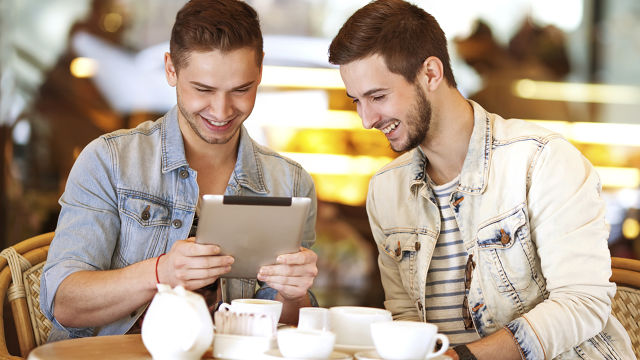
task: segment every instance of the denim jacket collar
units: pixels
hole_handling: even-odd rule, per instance
[[[460,182],[457,189],[462,192],[482,194],[486,188],[492,147],[492,137],[491,120],[487,112],[475,102],[468,100],[473,107],[474,115],[474,127],[471,135],[467,152],[460,175]],[[422,149],[419,146],[412,150],[411,159],[411,169],[412,178],[410,182],[410,186],[411,190],[416,191],[415,187],[426,183],[427,176],[425,171],[428,160]]]
[[[252,191],[261,194],[266,194],[268,190],[265,184],[261,165],[256,156],[255,145],[245,127],[241,125],[237,159],[231,181]],[[178,120],[178,109],[176,105],[166,114],[162,124],[162,139],[161,143],[162,149],[162,168],[163,174],[184,166],[188,166],[185,153],[183,139]]]
[[[184,166],[188,166],[185,153],[183,139],[178,120],[178,107],[175,106],[165,114],[161,127],[162,165],[162,172],[167,173]]]

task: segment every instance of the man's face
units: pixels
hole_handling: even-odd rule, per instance
[[[176,87],[180,125],[188,124],[188,127],[180,126],[187,141],[197,144],[200,140],[210,144],[225,144],[236,137],[241,125],[250,114],[254,105],[258,86],[261,79],[261,69],[256,63],[255,50],[248,48],[243,48],[223,53],[218,50],[202,52],[191,51],[187,64],[181,68],[177,74],[169,56],[165,56],[167,79],[170,85]]]
[[[421,144],[424,140],[428,131],[431,118],[431,106],[423,89],[418,82],[413,83],[407,82],[403,76],[389,71],[382,57],[378,55],[373,55],[368,57],[340,66],[340,72],[346,87],[347,94],[357,105],[357,110],[366,129],[375,128],[383,132],[389,141],[391,148],[398,153],[409,150]]]

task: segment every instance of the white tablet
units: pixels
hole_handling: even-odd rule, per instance
[[[273,197],[205,195],[201,198],[201,207],[196,234],[196,243],[216,244],[220,246],[223,254],[233,256],[235,260],[230,272],[222,276],[229,278],[255,278],[260,267],[264,265],[275,264],[278,255],[297,252],[301,244],[304,225],[308,215],[311,199],[304,197]]]

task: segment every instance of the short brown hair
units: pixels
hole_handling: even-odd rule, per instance
[[[370,3],[355,12],[346,22],[333,40],[329,48],[329,62],[338,65],[343,65],[376,54],[381,55],[390,71],[401,75],[409,82],[414,82],[421,66],[425,59],[431,56],[439,58],[443,64],[445,78],[451,87],[457,86],[451,67],[445,34],[433,16],[417,6],[401,0],[378,0]]]
[[[261,67],[263,55],[263,40],[258,16],[255,10],[243,1],[233,0],[191,0],[183,6],[177,14],[171,35],[170,44],[170,52],[176,71],[187,65],[190,53],[194,51],[205,51],[218,50],[225,52],[245,47],[255,48],[257,65]]]

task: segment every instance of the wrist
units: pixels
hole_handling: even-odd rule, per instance
[[[469,349],[466,345],[462,344],[462,345],[455,346],[453,349],[458,356],[458,359],[463,360],[477,360],[477,359],[474,355]]]
[[[166,254],[164,253],[158,256],[155,261],[155,276],[156,284],[160,284],[161,282],[159,272],[160,259]]]

